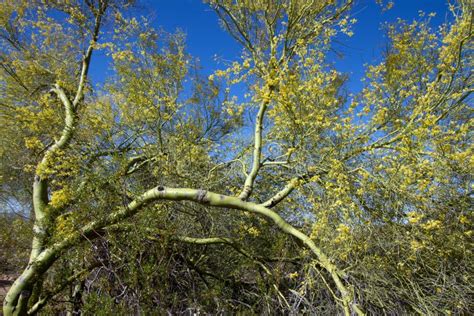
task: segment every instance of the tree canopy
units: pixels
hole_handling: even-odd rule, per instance
[[[473,216],[472,209],[474,161],[472,141],[473,42],[472,37],[473,6],[468,0],[450,4],[450,17],[436,30],[430,24],[431,15],[421,12],[416,21],[399,20],[386,26],[388,45],[381,62],[367,66],[362,91],[347,91],[347,75],[337,70],[329,57],[335,38],[353,35],[352,0],[206,0],[226,30],[242,48],[241,56],[206,78],[194,57],[187,52],[185,34],[157,29],[139,13],[140,4],[130,0],[83,0],[51,1],[11,0],[0,5],[0,89],[1,163],[0,274],[18,274],[3,301],[4,316],[44,313],[97,314],[221,313],[348,314],[468,314],[473,312]],[[97,66],[98,52],[110,61],[104,82],[94,82],[88,73]]]

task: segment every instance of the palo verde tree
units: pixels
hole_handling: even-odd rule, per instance
[[[242,57],[204,79],[186,51],[183,33],[169,34],[153,29],[147,20],[132,14],[132,1],[95,0],[75,1],[15,1],[2,4],[1,106],[2,112],[2,202],[32,210],[33,234],[28,262],[4,299],[4,315],[36,314],[72,285],[68,310],[75,313],[88,308],[82,304],[86,279],[99,279],[101,269],[110,269],[116,284],[130,273],[148,287],[134,296],[152,300],[150,308],[167,308],[161,286],[179,291],[185,282],[178,277],[172,280],[176,286],[155,283],[190,267],[200,276],[190,287],[201,289],[192,300],[206,300],[205,295],[239,296],[251,291],[246,308],[264,310],[253,297],[268,293],[281,303],[280,311],[357,314],[374,313],[463,313],[472,310],[470,295],[472,267],[472,214],[469,209],[472,193],[471,93],[472,89],[472,7],[463,0],[450,7],[452,18],[438,30],[430,29],[430,15],[411,23],[400,21],[387,27],[390,43],[382,62],[368,67],[362,92],[345,94],[345,75],[334,69],[327,55],[336,34],[352,35],[350,12],[352,1],[261,0],[253,1],[214,0],[206,1],[217,14],[224,29],[242,46]],[[88,69],[95,66],[94,51],[104,52],[110,59],[111,76],[102,84],[91,82]],[[251,265],[261,272],[262,285],[235,279]],[[224,301],[216,303],[224,312],[236,306]],[[116,285],[93,284],[112,293]],[[244,95],[237,95],[235,87],[247,87]],[[159,246],[146,250],[142,240]],[[163,264],[163,258],[173,258],[173,264]],[[177,306],[176,299],[169,299],[168,305]],[[122,295],[113,295],[116,305]],[[230,249],[240,260],[222,249]],[[144,265],[133,267],[137,259]]]

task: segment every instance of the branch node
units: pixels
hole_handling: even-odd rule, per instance
[[[199,189],[197,192],[196,198],[199,203],[206,203],[210,201],[206,199],[207,191],[203,189]]]

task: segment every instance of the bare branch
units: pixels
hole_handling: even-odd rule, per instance
[[[254,143],[253,158],[252,167],[250,172],[247,176],[244,185],[243,189],[239,195],[239,199],[246,200],[250,196],[253,190],[253,186],[259,170],[261,165],[262,140],[263,122],[265,112],[270,102],[268,97],[268,99],[264,100],[260,106],[259,111],[257,115],[255,126],[254,139]],[[273,88],[269,88],[270,95],[273,92]]]
[[[300,182],[300,177],[296,177],[291,179],[287,185],[280,191],[271,198],[269,199],[265,202],[260,204],[261,205],[268,208],[272,208],[273,207],[283,200],[297,187]]]
[[[73,107],[76,108],[78,104],[82,99],[84,95],[84,89],[88,74],[91,59],[94,46],[97,42],[99,34],[103,16],[107,8],[107,1],[99,1],[99,8],[95,14],[96,16],[95,21],[94,28],[91,41],[83,57],[82,62],[81,74],[80,74],[78,86],[74,99],[72,103]]]

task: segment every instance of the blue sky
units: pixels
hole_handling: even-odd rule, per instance
[[[335,45],[336,50],[344,54],[343,58],[334,57],[337,69],[350,74],[349,89],[352,90],[360,88],[360,80],[364,73],[364,64],[380,60],[380,54],[386,44],[387,40],[384,36],[384,32],[379,28],[384,21],[395,21],[397,17],[409,20],[416,18],[419,10],[437,13],[436,17],[432,21],[435,26],[443,22],[447,17],[447,0],[395,0],[395,6],[390,10],[383,12],[374,0],[356,0],[356,5],[351,13],[358,21],[354,29],[354,36],[350,38],[346,36],[341,37]],[[149,13],[155,20],[155,25],[161,26],[169,32],[179,28],[187,34],[188,51],[194,56],[199,58],[206,74],[216,69],[225,67],[214,62],[214,55],[231,61],[240,55],[240,46],[219,26],[216,14],[205,4],[198,0],[149,0],[144,4],[154,13]]]
[[[417,18],[420,10],[428,13],[433,12],[437,15],[432,20],[433,27],[437,26],[449,18],[447,0],[395,0],[395,6],[390,10],[383,12],[374,0],[355,0],[356,4],[352,11],[351,15],[358,20],[354,28],[354,36],[350,38],[346,36],[340,36],[334,46],[338,53],[342,53],[343,57],[331,56],[337,69],[349,74],[348,91],[357,92],[362,86],[360,81],[364,73],[364,64],[372,64],[381,60],[381,53],[388,42],[381,27],[384,22],[393,22],[399,17],[409,21]],[[177,29],[184,31],[187,36],[187,50],[193,56],[199,58],[204,74],[208,75],[217,69],[225,68],[224,64],[216,62],[216,56],[224,60],[232,61],[240,56],[241,48],[219,25],[217,16],[209,6],[200,0],[145,0],[140,3],[141,7],[138,11],[152,20],[155,27],[160,27],[169,32],[173,32]],[[103,82],[108,74],[106,64],[106,60],[101,52],[96,52],[95,67],[92,67],[91,75],[94,82],[98,83]]]

